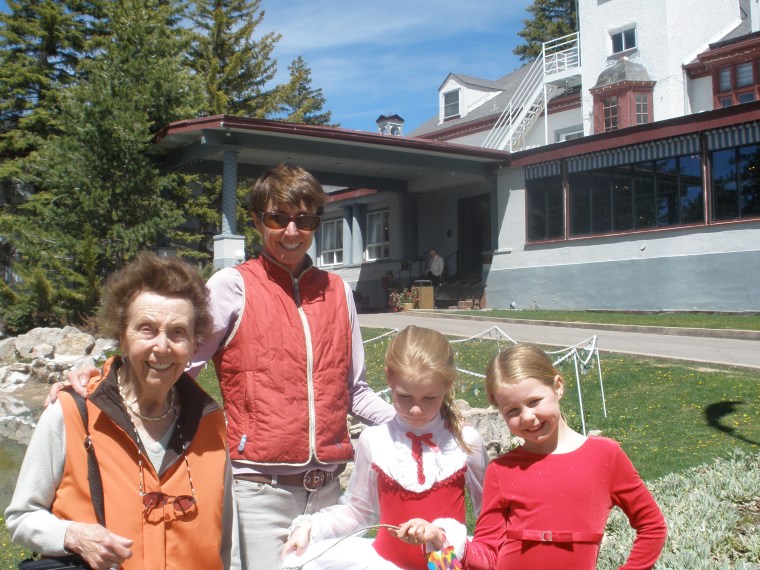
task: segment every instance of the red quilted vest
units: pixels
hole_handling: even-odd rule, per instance
[[[243,311],[227,342],[213,357],[221,387],[228,423],[228,442],[231,457],[261,464],[298,466],[308,464],[313,458],[325,463],[346,462],[353,454],[346,423],[350,404],[347,379],[351,361],[351,330],[344,282],[334,275],[310,266],[296,279],[282,266],[263,255],[236,267],[243,277],[245,300]]]

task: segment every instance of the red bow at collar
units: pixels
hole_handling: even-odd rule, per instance
[[[418,436],[411,432],[407,432],[406,436],[410,438],[412,443],[412,456],[417,464],[417,477],[418,483],[423,484],[425,481],[425,476],[423,471],[422,450],[422,443],[424,443],[432,450],[437,451],[438,449],[432,439],[432,433],[426,433]]]

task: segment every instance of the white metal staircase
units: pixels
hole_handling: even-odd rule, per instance
[[[528,72],[484,141],[482,147],[513,151],[523,150],[525,144],[525,136],[545,110],[547,102],[560,85],[568,85],[568,77],[580,77],[580,55],[578,34],[574,33],[542,44],[542,53],[530,66]],[[545,128],[545,140],[549,131]]]

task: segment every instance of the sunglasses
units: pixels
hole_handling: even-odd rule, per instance
[[[160,492],[149,492],[142,495],[145,512],[148,512],[156,508],[162,508],[169,503],[173,506],[174,510],[183,514],[189,511],[196,504],[196,500],[194,496],[184,495],[173,497]]]
[[[268,228],[278,230],[287,228],[292,221],[298,230],[315,231],[320,225],[321,216],[317,214],[300,214],[296,216],[290,216],[286,214],[278,212],[268,212],[258,211],[258,214],[264,225]]]

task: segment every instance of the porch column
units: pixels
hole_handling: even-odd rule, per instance
[[[231,148],[225,147],[223,153],[223,172],[222,205],[221,234],[214,235],[214,267],[219,268],[233,266],[245,261],[245,245],[244,236],[236,234],[236,200],[237,178],[237,159],[238,151]]]
[[[363,262],[364,239],[363,233],[364,227],[364,214],[366,209],[364,205],[358,204],[352,205],[352,218],[351,222],[352,228],[351,233],[352,251],[351,264],[359,265]]]
[[[343,261],[344,265],[352,264],[353,255],[352,226],[352,206],[343,206],[342,211],[342,229]]]

